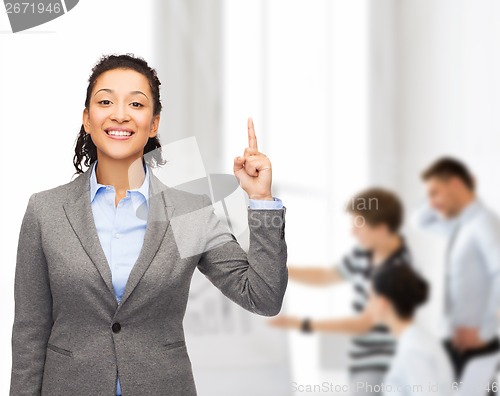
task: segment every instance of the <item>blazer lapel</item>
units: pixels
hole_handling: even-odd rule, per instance
[[[67,201],[63,205],[68,220],[86,252],[98,270],[107,288],[112,294],[115,302],[116,298],[112,282],[112,273],[99,239],[93,216],[90,200],[90,175],[95,162],[75,180],[75,190],[74,200]],[[146,230],[143,244],[137,260],[132,268],[120,305],[121,306],[132,292],[151,263],[165,235],[174,211],[174,207],[166,202],[165,191],[168,187],[164,184],[154,175],[150,166],[145,165],[149,167],[150,175],[149,198],[149,207]]]
[[[107,262],[106,257],[99,240],[93,216],[90,200],[90,180],[91,170],[95,163],[93,163],[89,168],[74,181],[75,185],[75,200],[66,202],[63,205],[67,217],[72,227],[84,249],[98,270],[106,285],[110,292],[115,296],[112,284],[112,277],[110,268]]]
[[[158,177],[154,175],[150,166],[146,164],[149,168],[150,175],[149,202],[149,208],[147,220],[147,225],[143,245],[138,258],[131,271],[118,309],[122,306],[133,291],[148,268],[156,254],[165,235],[168,228],[175,209],[166,198],[166,191],[168,187],[160,181]]]

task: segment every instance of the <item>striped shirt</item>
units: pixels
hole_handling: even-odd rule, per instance
[[[395,252],[382,263],[375,267],[372,264],[372,252],[356,247],[349,253],[344,258],[336,267],[344,279],[350,281],[353,285],[354,291],[353,308],[356,313],[360,313],[364,310],[369,297],[369,293],[372,273],[374,268],[388,265],[411,264],[411,256],[403,237],[402,239],[403,243]],[[396,340],[390,333],[388,327],[381,325],[377,325],[366,333],[354,336],[351,341],[350,353],[351,363],[348,369],[352,372],[380,370],[387,371],[391,363],[392,356],[395,354]]]

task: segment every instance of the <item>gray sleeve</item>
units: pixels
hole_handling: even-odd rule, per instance
[[[285,209],[248,209],[248,217],[250,237],[248,254],[244,251],[226,226],[221,223],[214,211],[209,198],[205,194],[203,203],[210,208],[205,228],[206,232],[205,236],[206,248],[201,255],[198,268],[222,293],[234,302],[250,312],[265,316],[274,316],[280,312],[288,280],[287,257],[287,247],[284,234],[285,220]]]
[[[12,366],[10,390],[10,396],[32,395],[39,395],[41,390],[47,342],[52,328],[52,297],[50,289],[46,260],[41,245],[41,235],[36,208],[36,192],[30,196],[20,231],[16,262],[14,292],[15,304],[15,313],[12,334]]]

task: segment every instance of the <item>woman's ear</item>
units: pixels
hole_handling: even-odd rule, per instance
[[[83,112],[82,121],[83,126],[86,133],[91,133],[89,132],[90,128],[90,122],[89,113],[87,108],[84,108]]]
[[[155,115],[152,122],[150,131],[149,136],[151,138],[155,137],[157,134],[157,133],[159,126],[160,119],[160,115],[158,114],[159,115]]]

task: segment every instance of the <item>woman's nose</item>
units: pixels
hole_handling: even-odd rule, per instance
[[[114,107],[114,111],[112,112],[111,117],[112,119],[118,121],[116,122],[121,122],[126,121],[130,119],[130,117],[127,110],[125,106],[122,106],[118,105]]]

